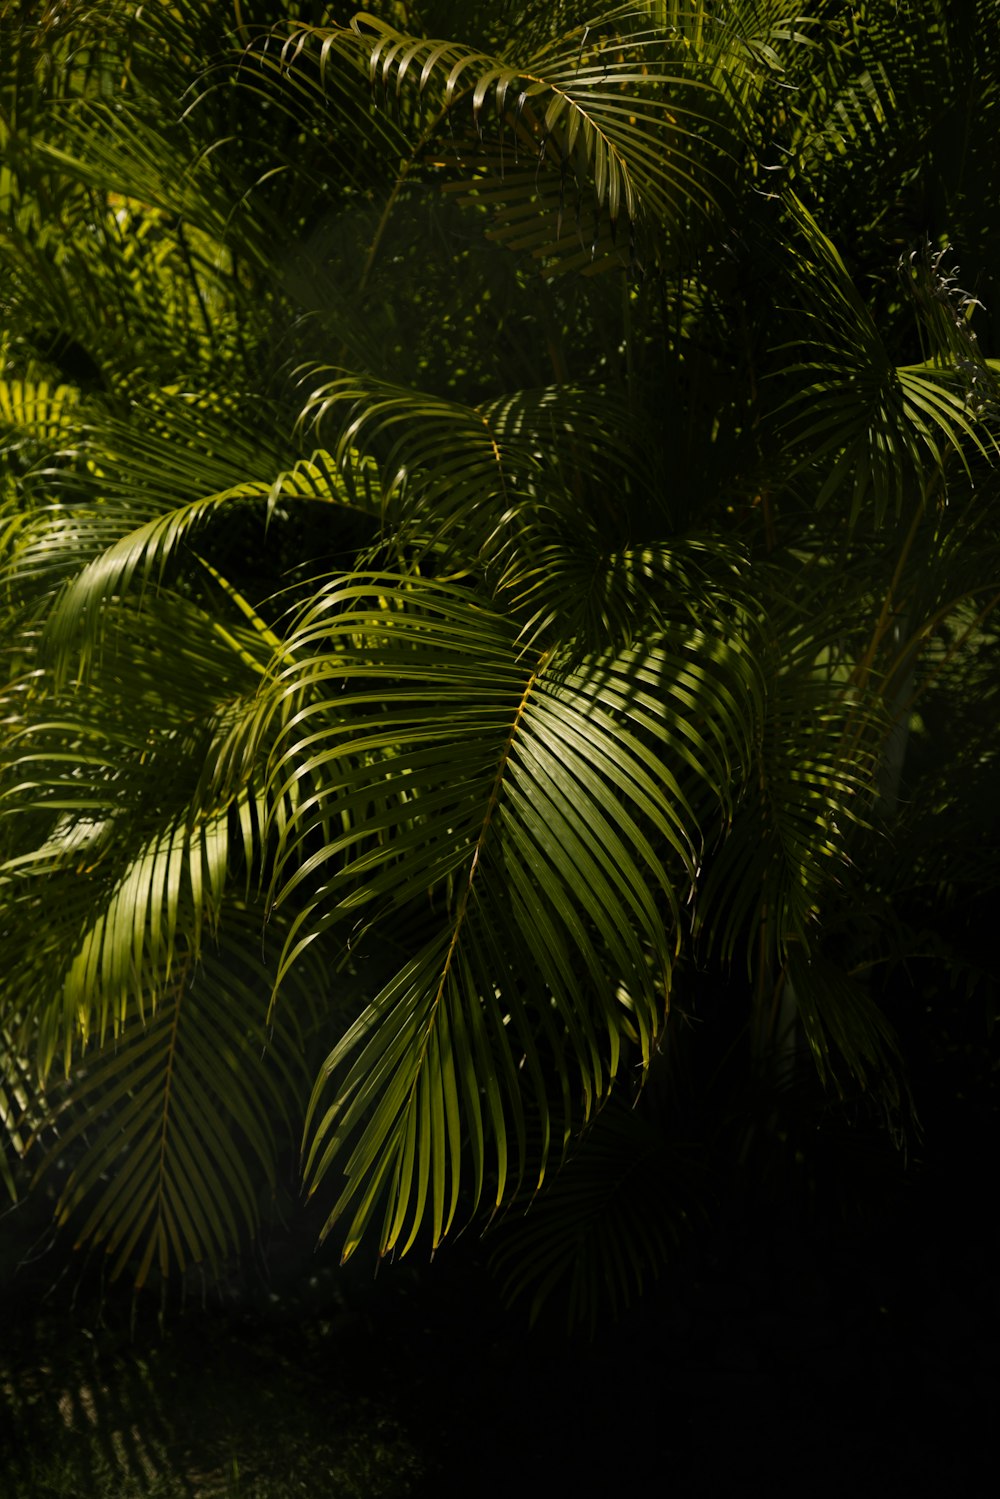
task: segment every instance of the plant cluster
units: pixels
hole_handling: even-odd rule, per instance
[[[996,883],[996,753],[987,706],[997,699],[997,469],[1000,36],[994,0],[637,0],[595,11],[575,1],[382,3],[358,15],[301,0],[4,2],[0,7],[0,560],[3,655],[0,749],[0,1107],[10,1192],[37,1169],[56,1186],[57,1218],[141,1284],[204,1261],[220,1269],[283,1203],[295,1150],[348,1254],[368,1235],[382,1254],[441,1242],[456,1225],[557,1187],[514,1258],[540,1289],[580,1269],[579,1304],[625,1299],[669,1251],[688,1167],[632,1104],[650,1070],[672,1089],[704,1007],[724,996],[759,1076],[779,1081],[801,1039],[830,1093],[899,1103],[900,1075],[879,975],[929,939],[913,922]]]

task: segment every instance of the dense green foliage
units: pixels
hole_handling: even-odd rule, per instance
[[[670,1136],[669,1114],[707,1005],[726,1005],[758,1081],[778,1086],[800,1035],[832,1097],[873,1096],[898,1121],[902,1076],[881,977],[912,953],[958,964],[977,998],[976,954],[939,915],[996,884],[997,753],[985,704],[996,702],[998,323],[1000,36],[993,1],[751,0],[693,4],[383,4],[363,16],[291,0],[92,4],[0,5],[0,429],[4,660],[0,787],[3,1170],[12,1192],[39,1167],[58,1184],[57,1217],[141,1283],[204,1260],[219,1269],[283,1202],[304,1127],[306,1176],[344,1245],[404,1250],[531,1193],[574,1156],[503,1257],[514,1286],[574,1277],[577,1311],[605,1279],[620,1302],[669,1253],[694,1169]],[[656,1107],[631,1109],[647,1072]]]

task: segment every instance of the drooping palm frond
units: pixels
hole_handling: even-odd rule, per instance
[[[617,1074],[622,1045],[631,1039],[647,1061],[666,1006],[671,959],[698,852],[691,796],[726,805],[736,765],[746,763],[757,668],[740,640],[679,624],[642,649],[560,667],[550,653],[525,655],[513,624],[469,591],[424,580],[354,576],[320,588],[284,644],[275,686],[262,697],[259,714],[287,713],[270,776],[276,801],[307,772],[317,789],[294,810],[279,839],[273,888],[277,903],[297,900],[283,972],[318,934],[339,925],[357,944],[371,941],[405,904],[434,891],[428,938],[331,1054],[324,1076],[346,1069],[311,1145],[310,1175],[315,1185],[354,1139],[332,1223],[351,1208],[348,1254],[385,1194],[382,1249],[413,1242],[427,1210],[436,1243],[457,1211],[465,1131],[472,1130],[473,1201],[480,1200],[489,1152],[493,1151],[491,1195],[499,1204],[526,1171],[520,1074],[543,1121],[552,1115],[545,1059],[561,1057],[557,1140],[572,1127],[572,1093],[581,1088],[586,1116]],[[514,1166],[506,1162],[509,1138],[522,1140]],[[489,1069],[485,1110],[477,1094]]]
[[[54,607],[44,639],[44,648],[58,660],[61,652],[82,648],[84,655],[99,644],[114,605],[133,592],[162,584],[181,556],[189,573],[200,566],[228,591],[228,584],[206,558],[190,552],[190,542],[222,512],[231,520],[236,512],[247,508],[259,518],[258,534],[264,542],[269,521],[278,510],[277,526],[288,516],[288,508],[308,503],[358,514],[375,527],[380,509],[377,478],[363,461],[353,465],[347,482],[328,455],[318,449],[309,460],[302,460],[269,480],[251,479],[161,513],[121,535],[124,526],[142,515],[117,512],[106,516],[107,527],[90,531],[88,550],[93,551],[102,539],[111,543],[81,569],[78,546],[74,574]],[[237,600],[238,606],[273,647],[278,639],[245,600]],[[56,524],[52,522],[42,532],[39,544],[51,548]],[[18,567],[28,569],[32,558],[25,554]]]
[[[968,167],[975,147],[967,126],[975,108],[984,108],[995,85],[998,54],[988,0],[974,0],[967,6],[953,6],[942,0],[922,4],[907,0],[894,12],[876,4],[863,4],[839,25],[835,16],[814,34],[823,51],[821,66],[812,68],[790,110],[798,126],[789,143],[799,171],[822,174],[828,189],[838,195],[848,178],[851,159],[862,153],[871,160],[879,185],[901,181],[908,172],[924,172],[942,146],[952,146],[952,167],[960,176]],[[830,162],[831,148],[841,160]]]
[[[792,945],[808,946],[819,929],[824,893],[839,883],[850,864],[850,840],[854,827],[870,819],[883,722],[877,698],[866,702],[837,671],[815,661],[816,637],[804,628],[795,653],[788,640],[772,655],[754,760],[730,829],[708,862],[698,895],[698,921],[727,961],[741,955],[752,973],[773,960],[782,966]]]
[[[131,1263],[141,1285],[154,1265],[161,1275],[204,1260],[218,1270],[256,1230],[280,1152],[294,1149],[295,1117],[305,1106],[304,1037],[314,1031],[328,978],[309,961],[290,979],[283,1012],[268,1015],[280,918],[264,943],[259,892],[264,856],[262,829],[269,810],[255,766],[236,763],[229,752],[233,716],[255,692],[275,640],[247,606],[226,622],[163,590],[138,606],[117,600],[86,670],[86,694],[38,669],[7,697],[20,711],[0,744],[0,885],[5,909],[4,952],[12,966],[3,1004],[5,1033],[42,1083],[58,1059],[68,1075],[37,1108],[32,1132],[56,1137],[38,1170],[67,1170],[57,1209],[62,1222],[72,1221],[79,1242],[104,1243],[116,1274]]]
[[[183,226],[172,209],[135,195],[142,186],[123,173],[121,192],[87,186],[73,191],[73,164],[62,156],[57,161],[68,181],[72,200],[63,205],[58,233],[50,226],[12,225],[0,243],[8,306],[22,363],[86,386],[90,391],[121,391],[139,380],[168,384],[182,378],[199,362],[209,371],[239,355],[242,335],[240,296],[234,294],[230,253],[195,225]],[[33,143],[30,167],[36,169],[44,155],[43,146]],[[95,256],[92,240],[101,241],[101,253]],[[101,168],[94,166],[94,180],[101,180]]]
[[[52,385],[47,381],[13,379],[0,381],[0,450],[5,460],[5,467],[12,467],[15,453],[18,469],[30,471],[39,458],[48,458],[65,444],[77,430],[79,419],[79,392],[67,384]]]
[[[863,1090],[872,1086],[879,1092],[889,1115],[898,1115],[900,1105],[898,1043],[892,1029],[861,977],[852,974],[827,953],[796,946],[790,948],[784,982],[792,987],[796,1011],[821,1081],[843,1090],[845,1066],[852,1086]]]
[[[142,583],[155,583],[189,531],[228,503],[233,508],[257,503],[263,532],[268,496],[292,450],[262,423],[254,433],[243,427],[238,401],[225,416],[204,396],[158,391],[136,399],[131,423],[92,404],[68,407],[67,444],[60,449],[47,446],[19,482],[20,503],[6,521],[6,582],[23,610],[53,598],[69,584],[63,607],[72,615],[66,641],[70,653],[75,649],[79,599],[90,598],[88,618],[93,626],[115,589],[124,595],[147,547],[149,564],[139,569]],[[50,648],[63,641],[57,613],[51,627]],[[0,451],[13,450],[9,438]],[[169,517],[180,512],[174,528]]]
[[[134,981],[155,992],[158,974],[168,978],[178,947],[198,958],[202,929],[213,926],[233,868],[253,869],[259,862],[259,794],[251,768],[237,776],[226,753],[232,713],[255,692],[272,648],[267,632],[237,616],[224,623],[188,602],[161,596],[142,610],[121,608],[105,633],[84,694],[71,679],[62,688],[37,669],[12,688],[6,701],[16,716],[0,747],[0,868],[7,897],[27,939],[46,889],[62,886],[57,916],[35,951],[23,954],[8,1000],[24,1023],[34,1023],[44,1071],[55,1055],[70,1057],[77,1034],[115,1026],[128,1016]]]
[[[18,1051],[13,1026],[2,1025],[0,1029],[0,1058],[2,1062],[0,1073],[0,1177],[13,1202],[19,1199],[19,1169],[34,1134],[44,1118],[44,1108],[39,1105],[37,1084],[30,1061]]]
[[[657,633],[677,611],[687,611],[694,627],[711,611],[737,630],[753,611],[746,593],[746,559],[738,552],[700,538],[689,538],[674,546],[615,546],[601,529],[584,519],[575,522],[557,511],[553,515],[533,514],[531,527],[510,547],[510,558],[497,590],[520,623],[525,649],[538,642],[558,648],[571,641],[571,652],[600,646],[625,647]]]
[[[92,1241],[112,1257],[112,1278],[136,1262],[135,1283],[141,1287],[154,1266],[163,1278],[191,1263],[206,1263],[217,1273],[257,1231],[269,1194],[276,1190],[279,1152],[292,1136],[305,1085],[301,1020],[290,1007],[265,1029],[269,984],[267,966],[248,949],[257,923],[232,906],[226,912],[225,944],[215,951],[210,943],[179,958],[155,1001],[133,979],[128,1018],[99,1050],[85,1050],[70,1083],[54,1092],[42,1134],[55,1134],[43,1172],[56,1156],[71,1162],[56,1209],[59,1222],[72,1224],[78,1245]]]

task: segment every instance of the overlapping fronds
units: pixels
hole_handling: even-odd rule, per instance
[[[503,53],[487,53],[453,40],[434,40],[403,32],[376,15],[360,14],[349,25],[294,29],[273,64],[292,73],[299,87],[344,88],[344,70],[365,68],[375,112],[407,109],[410,154],[403,175],[445,172],[466,202],[488,210],[494,239],[567,270],[626,264],[614,251],[619,225],[627,242],[644,220],[659,231],[686,225],[691,215],[713,217],[731,193],[732,162],[742,139],[733,78],[768,68],[767,50],[695,6],[682,27],[655,25],[646,6],[624,6],[522,54],[515,44]]]
[[[123,524],[143,513],[109,515],[106,533],[117,531],[118,536],[105,551],[77,571],[54,607],[44,641],[47,650],[57,654],[74,643],[85,650],[99,642],[107,619],[109,606],[135,589],[163,583],[171,563],[182,550],[191,567],[190,540],[221,511],[229,513],[248,506],[260,516],[260,537],[265,538],[268,520],[277,508],[305,501],[357,510],[376,520],[379,513],[378,482],[369,465],[360,462],[349,467],[347,480],[325,452],[317,450],[309,460],[302,460],[270,481],[251,479],[197,499],[156,516],[122,536]],[[240,611],[253,621],[272,646],[277,638],[244,601]],[[62,517],[49,521],[41,537],[51,545],[51,534]],[[198,559],[213,575],[215,571],[204,559]]]
[[[12,1028],[0,1025],[0,1058],[2,1062],[0,1073],[0,1177],[12,1200],[18,1201],[19,1186],[15,1169],[24,1158],[34,1132],[44,1115],[44,1109],[38,1106],[37,1083],[30,1060],[19,1053]]]
[[[738,550],[690,537],[675,546],[617,546],[589,516],[575,517],[553,507],[551,512],[535,511],[517,540],[497,590],[521,625],[521,639],[527,649],[533,642],[556,645],[571,641],[573,651],[604,646],[624,647],[662,629],[668,620],[686,612],[696,630],[707,614],[729,622],[734,631],[749,623],[755,609],[747,592],[746,559]]]
[[[797,1013],[821,1080],[844,1090],[844,1068],[854,1086],[863,1089],[875,1082],[890,1112],[898,1110],[900,1101],[897,1072],[899,1066],[898,1045],[893,1031],[862,978],[849,973],[826,953],[798,946],[790,948],[784,982],[792,985]]]
[[[198,958],[203,928],[215,926],[234,863],[245,879],[259,857],[259,794],[253,786],[253,767],[236,767],[227,752],[233,712],[256,688],[271,652],[271,641],[244,619],[215,620],[194,605],[164,596],[146,611],[120,609],[83,694],[71,684],[59,690],[36,672],[11,690],[7,705],[19,715],[4,737],[0,786],[0,872],[7,901],[26,942],[50,892],[59,890],[56,912],[34,947],[21,954],[10,997],[24,1025],[31,1022],[43,1071],[56,1055],[70,1059],[77,1037],[124,1024],[136,985],[153,994],[169,978],[178,946]]]
[[[839,25],[835,16],[813,33],[820,52],[802,77],[789,111],[794,127],[788,134],[786,150],[792,172],[823,179],[824,189],[849,209],[852,168],[860,156],[867,160],[879,186],[944,168],[950,179],[941,185],[954,202],[975,180],[975,170],[989,133],[976,128],[996,108],[998,80],[996,30],[990,0],[970,0],[969,5],[953,6],[943,0],[910,1],[892,9],[870,3],[857,7]],[[924,224],[924,232],[942,233],[944,224]]]
[[[22,358],[104,393],[145,380],[167,384],[180,378],[201,360],[210,368],[239,348],[229,253],[195,226],[178,228],[174,210],[153,205],[134,195],[141,185],[122,175],[122,193],[82,191],[65,207],[58,235],[49,226],[11,229],[0,244],[7,296],[20,313]],[[91,241],[96,237],[102,242],[102,253],[95,257]]]
[[[887,730],[887,715],[876,694],[864,697],[850,681],[850,666],[825,650],[817,660],[817,640],[811,629],[786,620],[781,647],[772,651],[766,672],[766,695],[753,760],[730,831],[708,860],[698,896],[698,924],[728,959],[744,956],[750,973],[773,961],[782,966],[792,945],[808,946],[818,931],[825,893],[839,885],[851,863],[850,840],[856,827],[871,820],[880,747]]]
[[[518,392],[475,407],[353,375],[343,375],[313,387],[299,419],[325,443],[337,437],[336,454],[346,481],[351,480],[362,453],[377,460],[381,476],[383,524],[387,538],[406,554],[419,547],[442,553],[447,560],[472,559],[487,567],[517,551],[543,511],[600,523],[608,535],[621,535],[623,501],[641,510],[649,505],[653,479],[648,453],[626,404],[613,396],[562,387]],[[614,504],[609,504],[608,485],[618,486]]]
[[[802,343],[803,358],[783,371],[801,378],[801,385],[781,411],[789,446],[804,454],[799,467],[818,477],[817,507],[846,492],[850,522],[855,525],[870,506],[876,525],[922,502],[945,471],[950,457],[964,463],[967,450],[984,455],[995,441],[970,407],[970,376],[951,348],[936,346],[932,359],[920,364],[896,366],[836,247],[801,204],[795,204],[795,214],[814,260],[801,255],[797,280],[817,336]],[[975,369],[982,386],[989,384],[988,370],[978,362]]]
[[[0,381],[0,453],[8,463],[16,452],[20,459],[19,466],[29,467],[35,455],[48,455],[63,444],[76,429],[78,417],[78,392],[67,384],[52,385],[48,382],[15,379]]]

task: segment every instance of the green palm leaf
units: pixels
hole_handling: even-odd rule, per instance
[[[180,961],[151,1014],[132,1013],[111,1044],[85,1055],[50,1120],[58,1138],[51,1151],[73,1160],[78,1140],[86,1139],[86,1151],[71,1168],[56,1209],[60,1222],[74,1222],[77,1244],[100,1243],[113,1259],[112,1278],[134,1263],[136,1286],[142,1286],[154,1266],[164,1278],[175,1268],[205,1261],[217,1271],[258,1230],[263,1194],[276,1188],[281,1121],[287,1124],[301,1081],[301,1043],[282,1021],[266,1038],[262,1025],[267,1003],[267,971],[235,943],[217,955],[205,949],[197,963],[191,955]],[[241,921],[232,910],[226,927],[233,939]]]
[[[860,978],[847,973],[841,965],[824,952],[792,948],[789,952],[786,981],[793,986],[797,1013],[822,1082],[831,1082],[843,1094],[840,1066],[846,1064],[852,1083],[862,1089],[875,1085],[890,1113],[897,1113],[900,1104],[898,1044],[890,1025]]]
[[[436,1243],[455,1214],[463,1136],[471,1128],[476,1202],[492,1148],[492,1199],[499,1204],[527,1169],[523,1143],[511,1167],[506,1140],[525,1136],[519,1074],[546,1126],[538,1176],[545,1170],[553,1109],[543,1071],[548,1058],[577,1073],[585,1117],[618,1073],[622,1045],[634,1043],[646,1063],[663,1021],[681,909],[696,868],[692,796],[726,805],[734,764],[749,755],[744,729],[756,682],[753,661],[738,642],[680,625],[644,650],[590,658],[577,667],[559,666],[549,653],[525,659],[514,626],[466,590],[416,579],[353,577],[322,588],[287,640],[280,675],[258,711],[288,716],[272,761],[271,794],[280,802],[306,772],[317,789],[295,808],[279,839],[273,898],[297,903],[282,973],[319,934],[340,925],[364,948],[405,904],[433,891],[431,934],[332,1053],[324,1075],[339,1074],[335,1100],[316,1125],[308,1166],[314,1188],[352,1140],[344,1185],[327,1227],[352,1209],[346,1254],[382,1204],[381,1248],[412,1244],[426,1213]],[[558,1093],[556,1138],[568,1136],[574,1111],[565,1083]],[[466,1080],[461,1105],[452,1093],[457,1062]],[[472,1098],[489,1076],[485,1109]]]
[[[35,1131],[39,1128],[46,1112],[39,1099],[37,1082],[29,1061],[19,1050],[13,1027],[2,1025],[0,1029],[0,1055],[3,1059],[3,1069],[0,1073],[0,1176],[13,1202],[19,1199],[19,1169]]]
[[[14,380],[0,380],[0,453],[6,459],[24,447],[47,454],[62,447],[75,431],[77,416],[78,394],[73,388],[64,384],[53,386],[46,381]]]
[[[318,503],[356,511],[375,520],[380,511],[378,482],[371,465],[354,455],[346,480],[328,454],[319,450],[270,479],[249,479],[159,513],[132,528],[149,504],[115,512],[104,506],[97,519],[106,523],[88,537],[88,550],[94,550],[101,536],[123,531],[103,552],[77,571],[54,607],[46,634],[46,648],[56,655],[81,644],[98,645],[106,624],[108,607],[133,592],[163,583],[180,553],[191,568],[191,555],[185,544],[220,512],[248,507],[260,513],[262,539],[269,518],[298,503]],[[244,600],[241,610],[272,648],[278,639]],[[80,561],[80,530],[65,545],[64,567]],[[52,535],[61,517],[39,523],[40,542],[51,552]],[[20,565],[30,566],[30,556],[26,547]],[[198,476],[203,484],[207,476],[202,468]],[[219,577],[204,559],[200,559],[214,576]],[[159,444],[148,443],[148,450],[155,452]]]
[[[5,738],[0,755],[0,874],[25,923],[48,887],[65,885],[53,930],[11,985],[14,1007],[26,1017],[40,1006],[39,1042],[44,1067],[61,1052],[69,1056],[75,1033],[124,1021],[136,983],[153,990],[169,974],[177,945],[198,957],[203,926],[214,925],[232,864],[249,874],[259,860],[259,829],[267,810],[254,783],[254,768],[234,761],[230,752],[234,713],[255,691],[272,648],[268,636],[236,619],[225,624],[182,601],[162,596],[141,612],[121,609],[105,635],[85,696],[71,684],[61,691],[31,678],[19,708],[27,720]]]
[[[529,1214],[523,1290],[564,1286],[584,1311],[604,1266],[620,1305],[670,1248],[670,1206],[647,1217],[614,1165],[630,1126],[612,1112],[661,1044],[680,952],[710,966],[707,982],[761,1017],[794,1007],[824,1082],[892,1089],[892,1041],[877,1012],[885,933],[921,926],[901,905],[987,885],[990,749],[978,727],[951,756],[911,709],[992,701],[986,621],[996,605],[996,370],[989,354],[999,53],[987,4],[854,8],[797,0],[633,0],[592,15],[576,4],[377,6],[379,14],[310,27],[295,0],[88,5],[0,6],[0,527],[4,679],[0,694],[0,1023],[5,1192],[45,1109],[27,1081],[61,1058],[71,1077],[49,1097],[70,1173],[60,1210],[142,1277],[202,1259],[222,1264],[263,1212],[287,1126],[301,1128],[301,1037],[335,991],[306,1133],[307,1176],[351,1252],[365,1234],[400,1252],[555,1180],[551,1217]],[[636,1180],[681,1188],[640,1136]],[[917,236],[952,237],[971,294]],[[984,666],[965,680],[952,667],[964,654]],[[260,965],[244,958],[270,920]],[[745,953],[750,984],[729,979]]]

